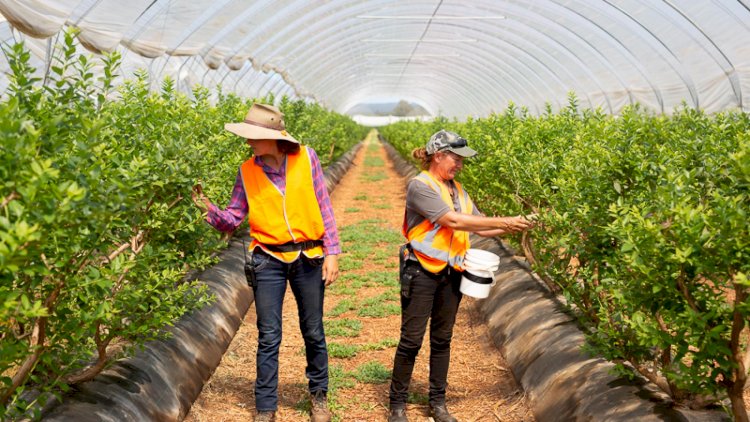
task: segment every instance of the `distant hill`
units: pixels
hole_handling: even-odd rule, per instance
[[[364,103],[358,104],[348,110],[345,114],[352,115],[379,116],[385,116],[389,115],[398,116],[418,116],[429,115],[429,113],[420,105],[402,100],[398,102],[378,103]]]

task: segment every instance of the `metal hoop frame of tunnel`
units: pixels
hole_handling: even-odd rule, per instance
[[[189,91],[196,83],[251,97],[271,95],[314,100],[342,114],[356,104],[393,98],[406,99],[422,105],[430,114],[461,118],[484,115],[507,108],[509,101],[541,114],[548,103],[554,111],[566,105],[569,92],[575,92],[582,106],[616,113],[628,104],[639,103],[658,113],[669,113],[683,103],[710,112],[732,108],[749,109],[750,75],[750,4],[742,0],[687,1],[609,0],[599,2],[551,0],[528,2],[515,0],[469,1],[443,0],[398,2],[353,0],[310,1],[184,0],[1,0],[0,7],[0,40],[7,43],[23,39],[30,45],[43,72],[59,32],[67,26],[79,28],[81,45],[98,52],[120,49],[124,52],[124,76],[139,68],[147,68],[156,81],[170,75],[182,90]],[[0,90],[9,84],[5,76],[0,76]],[[4,57],[0,57],[0,69],[9,67]]]

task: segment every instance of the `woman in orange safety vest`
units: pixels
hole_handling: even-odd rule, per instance
[[[255,387],[256,422],[275,422],[278,403],[278,361],[282,332],[282,306],[288,280],[296,300],[307,360],[306,374],[312,403],[311,422],[328,422],[332,418],[327,407],[328,373],[328,355],[322,319],[325,286],[335,281],[338,276],[337,255],[341,253],[334,217],[319,159],[313,149],[302,145],[286,132],[282,113],[274,106],[254,103],[243,122],[226,124],[225,129],[247,140],[254,154],[240,166],[229,205],[223,211],[207,199],[199,184],[194,188],[193,201],[207,213],[207,222],[222,232],[233,232],[248,214],[251,260],[245,271],[254,293],[258,332],[257,367]]]
[[[421,347],[428,320],[431,319],[430,334],[429,414],[436,422],[456,422],[446,407],[446,390],[451,340],[458,307],[462,296],[459,287],[464,256],[470,246],[469,233],[490,237],[527,230],[533,223],[525,217],[487,217],[480,214],[461,184],[454,180],[456,173],[462,169],[464,158],[474,156],[477,152],[468,147],[468,142],[455,133],[442,130],[432,136],[425,147],[416,149],[411,154],[420,161],[424,171],[410,181],[407,190],[403,232],[408,241],[408,253],[401,273],[402,291],[402,320],[400,341],[395,354],[391,385],[389,422],[407,422],[406,405],[408,391],[417,353]]]

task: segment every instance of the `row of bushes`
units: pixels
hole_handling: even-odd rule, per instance
[[[468,161],[459,177],[481,209],[489,214],[512,215],[539,212],[541,222],[536,229],[514,240],[552,290],[562,294],[585,328],[590,348],[617,363],[625,375],[635,368],[681,402],[692,407],[714,406],[728,396],[737,420],[747,420],[742,394],[747,377],[750,255],[750,118],[746,113],[729,111],[711,116],[686,107],[669,116],[652,114],[635,105],[623,110],[618,117],[579,108],[572,94],[567,109],[534,117],[511,104],[504,113],[465,121],[402,122],[381,129],[382,135],[408,158],[412,149],[424,145],[431,134],[442,128],[455,131],[468,139],[479,155]]]
[[[184,282],[187,271],[203,268],[212,262],[212,255],[225,244],[190,201],[191,186],[200,179],[212,200],[226,205],[239,164],[250,154],[243,141],[222,129],[225,122],[241,122],[252,101],[220,93],[213,103],[207,90],[198,87],[189,97],[175,91],[173,81],[164,80],[160,92],[150,92],[147,73],[139,73],[115,89],[119,57],[116,53],[96,60],[77,53],[75,35],[69,32],[57,50],[47,80],[41,81],[29,65],[30,53],[21,45],[4,47],[12,69],[10,89],[0,97],[0,300],[0,420],[20,414],[48,395],[39,393],[64,391],[69,385],[92,378],[115,357],[127,355],[146,342],[164,335],[162,328],[211,300],[197,282]],[[277,102],[286,115],[289,132],[318,151],[324,167],[362,139],[366,131],[348,118],[303,101],[284,98]]]

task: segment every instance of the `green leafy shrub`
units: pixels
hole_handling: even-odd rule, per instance
[[[220,93],[217,103],[211,104],[208,90],[197,87],[190,98],[175,91],[173,80],[163,80],[160,92],[150,92],[147,74],[141,71],[114,92],[113,83],[118,71],[119,54],[101,57],[102,72],[95,76],[93,59],[76,53],[75,33],[68,32],[62,45],[55,49],[50,72],[44,81],[33,77],[29,53],[21,44],[4,48],[11,67],[9,90],[0,97],[0,262],[0,419],[24,413],[36,403],[28,391],[59,393],[72,384],[90,379],[102,370],[114,356],[126,356],[146,342],[166,335],[164,328],[174,323],[179,317],[210,302],[206,289],[196,282],[185,281],[186,272],[214,263],[212,256],[226,245],[190,200],[191,185],[201,179],[209,196],[219,204],[227,204],[238,167],[250,152],[240,139],[223,130],[223,123],[242,120],[252,101]],[[290,132],[319,151],[325,166],[363,138],[366,131],[351,120],[318,106],[284,98],[280,104],[290,123]]]

